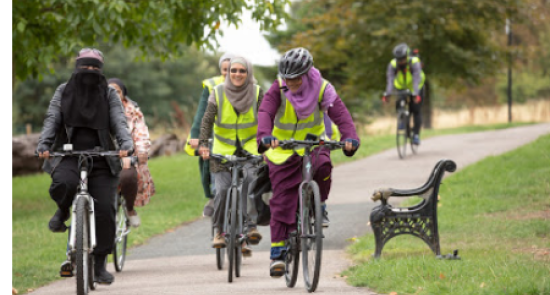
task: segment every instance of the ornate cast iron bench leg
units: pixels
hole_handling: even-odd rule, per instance
[[[439,187],[445,171],[453,173],[456,169],[456,164],[450,160],[440,160],[436,165],[426,183],[420,188],[409,190],[402,190],[387,188],[378,190],[373,193],[372,200],[375,201],[381,200],[382,204],[375,207],[371,213],[370,218],[371,225],[375,236],[375,249],[374,258],[380,258],[383,247],[391,239],[399,235],[407,234],[415,236],[421,239],[428,245],[435,255],[440,255],[440,249],[437,214],[437,206]],[[422,196],[423,200],[419,204],[408,207],[393,207],[386,202],[391,197],[409,197],[412,196]]]

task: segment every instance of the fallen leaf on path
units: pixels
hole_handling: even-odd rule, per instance
[[[174,229],[169,229],[165,232],[171,233],[174,232]]]
[[[391,292],[387,295],[398,295],[398,293],[396,292]]]

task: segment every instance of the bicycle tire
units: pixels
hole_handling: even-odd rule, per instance
[[[241,238],[243,226],[243,218],[241,202],[241,197],[238,193],[238,189],[235,189],[236,197],[237,195],[236,210],[237,221],[236,225],[235,238],[236,242],[235,249],[235,276],[239,278],[241,274],[242,256],[242,245]]]
[[[405,158],[406,154],[407,136],[408,138],[407,130],[404,128],[400,129],[399,127],[401,126],[405,127],[406,121],[407,118],[408,120],[408,116],[402,113],[400,113],[397,117],[396,138],[396,144],[399,157],[401,159]]]
[[[302,240],[303,266],[303,274],[305,286],[308,292],[314,292],[318,285],[321,268],[323,243],[322,222],[322,213],[319,187],[315,181],[311,181],[306,189],[305,194],[302,195],[302,202],[303,206],[302,217],[303,227],[305,231],[304,234],[308,237]]]
[[[225,257],[225,248],[216,248],[216,258],[217,268],[218,270],[222,270],[224,265]]]
[[[88,255],[88,281],[89,289],[91,290],[95,290],[97,285],[97,282],[95,282],[95,278],[94,269],[95,260],[94,255]]]
[[[113,248],[113,259],[116,271],[121,272],[123,268],[125,261],[127,245],[127,235],[124,235],[128,228],[128,218],[124,209],[126,205],[125,199],[119,195],[117,199],[117,203],[116,222],[117,226],[115,240],[115,244]]]
[[[298,240],[301,236],[301,232],[298,225],[297,231],[291,234],[289,241],[290,241],[290,249],[288,249],[288,252],[285,257],[285,279],[287,287],[291,288],[295,287],[297,280],[300,257],[300,254]],[[295,224],[299,225],[300,223],[299,221]]]
[[[77,295],[87,295],[89,286],[88,281],[88,258],[89,254],[88,250],[89,242],[88,228],[89,224],[88,216],[88,206],[87,201],[84,197],[77,198],[76,207],[76,267]]]
[[[236,235],[237,215],[236,211],[237,207],[237,192],[236,188],[231,188],[231,192],[229,196],[231,205],[229,223],[230,221],[229,229],[230,229],[229,233],[229,237],[228,248],[227,250],[229,263],[228,272],[228,282],[232,283],[233,279],[233,274],[235,259],[235,253],[234,248],[235,250]]]

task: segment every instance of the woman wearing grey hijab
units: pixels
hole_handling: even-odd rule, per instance
[[[258,155],[255,137],[257,132],[257,113],[263,97],[263,91],[254,82],[253,67],[244,57],[235,57],[230,60],[229,73],[224,83],[215,87],[209,98],[207,108],[202,121],[199,139],[200,143],[199,153],[205,161],[209,158],[208,139],[214,135],[214,141],[212,152],[216,154],[232,155],[253,154]],[[214,176],[215,188],[213,224],[216,234],[212,243],[213,248],[222,248],[226,246],[222,231],[227,191],[231,184],[231,173],[215,159],[211,159],[210,169]],[[247,213],[247,231],[248,241],[255,246],[262,238],[256,227],[255,221],[250,218],[252,212],[256,212],[254,205],[247,197],[247,208],[243,208]],[[250,183],[256,173],[257,168],[247,164],[244,168],[247,172],[245,182]],[[251,256],[251,249],[243,243],[242,252],[244,257]]]
[[[235,56],[231,53],[224,53],[219,60],[219,67],[221,75],[209,78],[202,81],[203,90],[188,138],[186,147],[184,148],[189,155],[194,156],[195,151],[198,147],[198,140],[200,132],[200,125],[205,112],[209,96],[213,92],[213,88],[218,85],[224,83],[229,67],[229,60]],[[212,179],[210,171],[210,162],[199,158],[199,168],[201,176],[201,182],[203,186],[204,194],[208,201],[204,207],[203,212],[203,217],[211,217],[214,211],[214,204],[211,189],[212,183]]]

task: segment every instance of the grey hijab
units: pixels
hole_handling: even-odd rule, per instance
[[[230,71],[233,65],[237,63],[243,65],[247,69],[248,73],[247,77],[243,85],[236,87],[231,81],[230,77],[226,77],[224,86],[226,95],[228,99],[231,104],[239,113],[243,113],[247,111],[252,105],[255,100],[256,93],[254,85],[253,67],[249,61],[242,57],[235,57],[230,60],[230,63],[228,75],[231,75]]]

